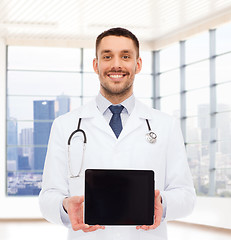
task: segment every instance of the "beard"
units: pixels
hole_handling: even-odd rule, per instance
[[[100,81],[100,85],[102,90],[107,96],[120,97],[125,96],[129,93],[133,92],[133,84],[135,75],[131,74],[127,71],[125,70],[124,72],[122,69],[118,70],[117,68],[117,70],[113,68],[110,71],[106,72],[100,76],[99,74]],[[115,74],[120,74],[125,75],[124,79],[120,80],[122,81],[115,82],[111,81],[108,76],[112,71],[114,75]]]
[[[116,82],[104,81],[100,81],[100,85],[103,92],[108,96],[117,97],[121,97],[125,96],[129,93],[133,92],[133,83],[134,79],[125,79],[127,80],[123,80],[120,82]]]
[[[133,90],[133,83],[127,84],[125,84],[125,85],[121,87],[122,86],[115,86],[111,87],[110,84],[104,83],[106,84],[100,83],[101,87],[106,95],[111,96],[124,96],[129,92]]]

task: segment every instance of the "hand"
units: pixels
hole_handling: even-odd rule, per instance
[[[99,229],[106,229],[104,228],[106,227],[97,225],[93,226],[89,226],[89,225],[84,223],[83,220],[83,208],[84,196],[72,196],[74,197],[65,198],[63,201],[63,205],[64,209],[68,212],[69,218],[71,222],[72,228],[75,231],[81,230],[85,232],[90,232],[95,231]]]
[[[140,229],[147,230],[155,229],[156,228],[160,225],[163,213],[163,208],[161,203],[161,199],[160,192],[159,190],[155,190],[155,203],[154,210],[155,208],[154,213],[155,213],[154,216],[154,224],[149,226],[145,225],[141,226],[137,226],[136,229]]]

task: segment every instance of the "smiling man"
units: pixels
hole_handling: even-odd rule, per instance
[[[101,240],[115,239],[128,240],[167,240],[167,221],[186,216],[192,212],[195,201],[195,193],[190,172],[187,161],[184,144],[178,121],[170,116],[148,107],[136,99],[133,93],[134,76],[141,71],[142,61],[139,55],[139,43],[135,35],[123,28],[114,28],[101,33],[96,40],[96,57],[93,61],[93,69],[99,77],[100,89],[97,97],[85,105],[56,119],[53,124],[50,137],[44,170],[42,190],[39,197],[42,214],[48,221],[65,225],[69,230],[68,239]],[[155,171],[155,189],[154,208],[154,221],[153,225],[114,227],[96,225],[90,226],[84,223],[83,214],[84,194],[82,173],[87,169],[135,169],[139,170],[146,169]],[[67,145],[71,137],[76,134],[73,140],[74,157],[70,158]],[[145,138],[150,129],[156,133],[151,134],[158,137],[154,139]],[[84,153],[83,141],[87,139],[86,149]],[[82,138],[86,133],[87,138]]]

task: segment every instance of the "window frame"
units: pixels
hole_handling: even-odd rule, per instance
[[[7,174],[6,157],[6,133],[7,129],[6,118],[6,91],[7,73],[6,75],[7,67],[7,47],[4,39],[0,38],[0,59],[1,57],[0,66],[0,79],[2,79],[0,82],[0,131],[0,180],[1,184],[0,191],[0,219],[4,219],[33,218],[42,218],[40,211],[37,197],[9,197],[6,195],[7,183],[6,172]]]

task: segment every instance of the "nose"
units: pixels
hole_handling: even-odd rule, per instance
[[[122,62],[120,57],[114,57],[112,62],[110,63],[112,64],[111,68],[116,69],[117,71],[117,69],[121,70],[122,66]]]

